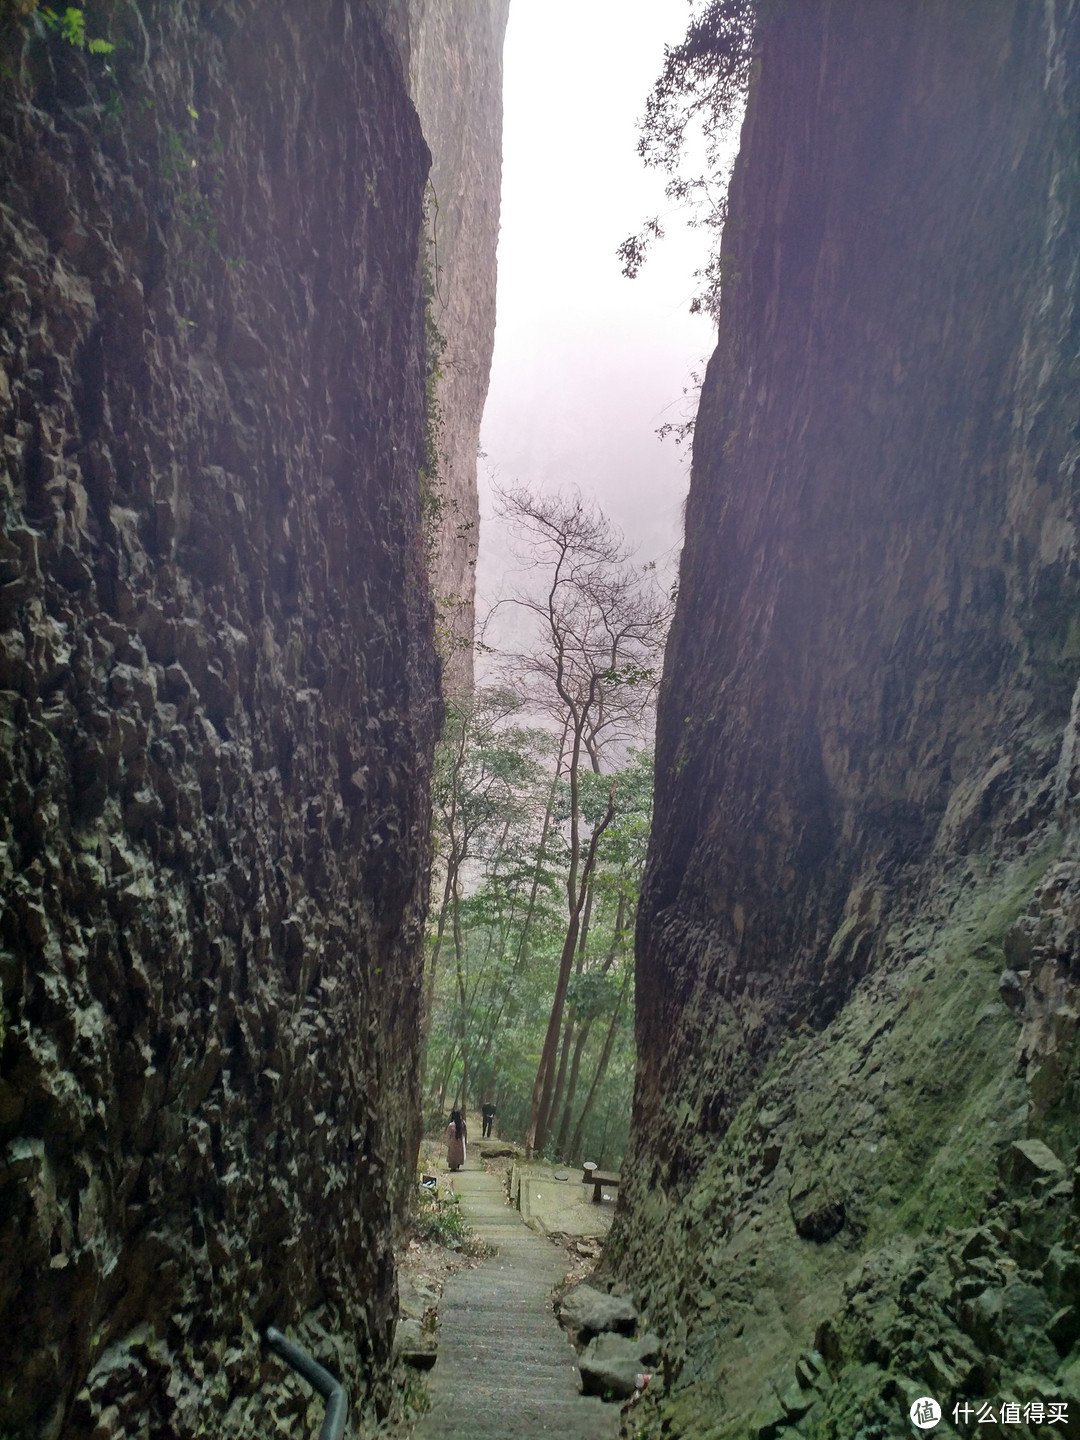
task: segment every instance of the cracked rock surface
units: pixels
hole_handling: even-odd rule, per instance
[[[427,857],[427,784],[440,704],[419,518],[426,358],[419,246],[428,155],[394,49],[372,7],[346,0],[111,1],[86,8],[88,32],[116,45],[109,56],[79,50],[9,5],[0,21],[0,831],[2,1038],[0,1074],[0,1309],[7,1338],[0,1407],[9,1437],[309,1433],[308,1392],[260,1352],[258,1327],[301,1325],[297,1337],[342,1376],[355,1402],[377,1393],[388,1366],[396,1302],[389,1223],[414,1160],[420,951]]]
[[[960,1398],[1068,1405],[1080,1425],[1075,1324],[1076,1171],[1080,957],[1078,690],[1080,675],[1079,320],[1080,312],[1080,8],[784,0],[764,7],[723,246],[721,327],[700,400],[676,618],[668,646],[658,717],[655,821],[638,920],[638,1071],[632,1139],[604,1265],[625,1282],[663,1340],[665,1396],[639,1405],[634,1423],[690,1438],[905,1436],[911,1398],[936,1396],[948,1418]]]

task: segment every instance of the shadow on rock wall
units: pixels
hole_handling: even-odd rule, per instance
[[[610,1252],[667,1339],[668,1430],[689,1437],[907,1435],[909,1399],[1009,1401],[1070,1403],[1080,1427],[1076,1269],[1061,1258],[1076,1243],[1076,1038],[1080,942],[1076,743],[1080,643],[1078,276],[1080,272],[1080,15],[1075,4],[963,6],[788,0],[761,8],[759,50],[724,237],[722,327],[698,415],[678,613],[669,646],[658,724],[656,823],[638,923],[639,1068],[632,1144]]]
[[[415,1155],[415,1074],[430,755],[440,711],[416,480],[424,458],[425,339],[419,249],[427,154],[394,50],[368,6],[348,0],[117,1],[86,7],[87,33],[116,47],[90,54],[9,5],[1,22],[0,423],[0,829],[3,1046],[0,1074],[0,1309],[7,1338],[0,1409],[8,1436],[255,1434],[302,1416],[306,1403],[261,1356],[256,1327],[305,1319],[308,1341],[360,1398],[384,1373],[396,1308],[388,1223]]]

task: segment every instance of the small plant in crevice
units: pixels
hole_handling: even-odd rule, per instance
[[[78,49],[101,55],[110,54],[115,50],[114,44],[103,38],[87,36],[84,11],[80,7],[70,6],[61,11],[41,6],[35,12],[45,29],[58,35],[69,44]]]
[[[200,172],[199,160],[189,137],[172,127],[165,127],[162,133],[162,150],[159,170],[160,178],[170,186],[177,219],[182,231],[189,237],[204,242],[214,254],[220,254],[217,219],[211,201],[219,185],[211,170],[209,182],[203,177],[208,173],[205,168]],[[199,118],[197,112],[189,105],[187,110],[193,119]]]
[[[227,272],[235,275],[244,268],[243,257],[227,256],[221,217],[221,201],[225,186],[224,171],[225,145],[220,135],[200,136],[198,128],[199,112],[189,101],[184,107],[190,123],[163,127],[159,133],[158,175],[168,189],[178,259],[182,268],[192,270],[210,255],[223,263]]]
[[[676,448],[688,443],[692,442],[696,423],[696,414],[703,382],[703,374],[698,369],[690,373],[690,383],[682,388],[683,397],[693,397],[694,413],[690,418],[680,421],[664,421],[654,432],[659,440],[664,440],[674,435]]]
[[[455,594],[434,596],[435,611],[436,648],[444,661],[456,654],[472,650],[475,643],[472,635],[463,633],[462,621],[469,613],[471,601],[466,597]]]
[[[418,1192],[418,1203],[415,1219],[415,1227],[418,1238],[453,1249],[462,1249],[470,1233],[461,1210],[457,1195],[442,1199],[421,1186]]]
[[[420,1186],[417,1191],[417,1200],[413,1217],[413,1229],[418,1239],[436,1244],[474,1258],[482,1258],[492,1253],[491,1248],[469,1227],[461,1210],[459,1196],[440,1197],[437,1193]]]

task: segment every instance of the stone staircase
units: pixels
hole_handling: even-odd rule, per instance
[[[440,1307],[439,1359],[427,1379],[433,1409],[418,1422],[416,1440],[523,1440],[558,1434],[565,1440],[613,1440],[618,1432],[618,1409],[580,1393],[575,1353],[555,1319],[550,1295],[566,1274],[565,1256],[555,1245],[531,1231],[506,1203],[500,1177],[470,1168],[452,1177],[467,1223],[498,1252],[478,1268],[458,1272],[448,1280]]]

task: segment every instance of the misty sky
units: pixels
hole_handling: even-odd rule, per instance
[[[686,0],[511,0],[505,55],[505,129],[495,357],[482,435],[479,608],[505,590],[506,548],[492,515],[491,484],[521,482],[546,488],[575,485],[598,501],[648,559],[679,544],[688,459],[671,438],[661,443],[653,432],[666,420],[682,420],[690,412],[681,392],[713,347],[713,323],[688,311],[706,244],[703,232],[688,230],[675,216],[636,281],[623,278],[615,248],[650,215],[670,212],[662,173],[646,169],[636,152],[638,119],[663,59],[663,45],[681,40],[691,11]]]

